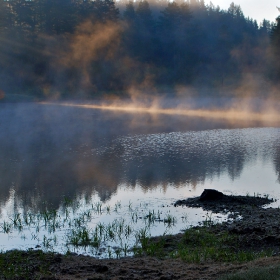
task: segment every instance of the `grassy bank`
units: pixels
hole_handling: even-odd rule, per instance
[[[236,275],[229,275],[224,277],[247,277],[247,279],[269,279],[267,269],[261,264],[257,265],[259,272],[255,276],[265,278],[252,278],[255,272],[245,265],[256,260],[267,259],[272,271],[277,275],[279,268],[278,264],[271,266],[269,262],[279,255],[280,241],[278,234],[278,228],[280,209],[264,209],[260,206],[270,200],[257,197],[236,197],[227,200],[229,210],[231,203],[234,210],[239,212],[243,219],[238,218],[230,222],[216,223],[211,219],[211,215],[207,215],[201,226],[190,227],[182,233],[174,235],[167,234],[167,229],[175,225],[178,220],[169,212],[165,213],[145,208],[145,211],[132,204],[122,205],[119,201],[113,206],[95,202],[88,206],[66,199],[58,210],[53,210],[44,209],[37,213],[27,212],[15,213],[7,219],[0,223],[0,231],[2,238],[6,235],[13,239],[16,234],[26,241],[30,234],[30,241],[35,240],[38,245],[24,251],[13,250],[0,253],[0,279],[113,279],[112,277],[120,277],[124,273],[118,270],[120,266],[139,274],[137,279],[165,279],[160,269],[155,272],[153,267],[147,272],[151,278],[142,276],[143,266],[152,266],[153,261],[157,264],[165,264],[167,273],[175,274],[170,279],[201,279],[199,275],[189,278],[181,268],[188,267],[195,269],[203,273],[210,269],[211,279],[243,269],[243,273]],[[165,225],[165,233],[157,237],[151,237],[150,229],[158,224]],[[102,215],[111,221],[105,223],[97,220]],[[64,247],[64,254],[57,254],[57,246]],[[99,278],[87,278],[81,275],[91,275],[97,273]],[[60,276],[69,273],[76,276],[68,278]],[[207,206],[212,208],[220,206],[216,203]],[[121,217],[115,218],[111,216],[117,213]],[[242,278],[221,278],[225,279],[244,279]],[[218,271],[211,272],[213,267]],[[136,222],[141,221],[141,227]],[[135,262],[137,267],[137,272],[135,272]],[[92,256],[85,257],[88,253]],[[222,272],[218,267],[223,267]],[[85,266],[85,262],[90,265]]]
[[[221,232],[217,233],[216,225],[209,225],[201,227],[191,228],[187,230],[182,234],[171,236],[165,236],[150,238],[145,235],[139,237],[141,246],[134,248],[134,259],[156,257],[159,262],[165,260],[176,260],[188,264],[193,264],[197,265],[206,264],[210,266],[213,264],[236,264],[245,263],[260,258],[272,256],[273,251],[268,249],[260,251],[258,247],[249,249],[244,247],[241,240],[238,235],[225,232]],[[34,250],[20,251],[14,250],[0,254],[0,271],[1,279],[43,279],[64,279],[62,278],[45,278],[55,276],[57,268],[63,259],[65,261],[70,260],[76,254],[70,253],[62,255],[51,252],[44,252],[40,250]],[[254,270],[249,270],[238,274],[223,276],[222,280],[227,279],[277,279],[275,278],[267,278],[270,273],[274,277],[274,273],[280,273],[280,267],[274,267],[271,271],[266,268],[258,268],[258,273]],[[109,260],[99,260],[99,262],[107,262]],[[259,278],[251,278],[256,274]],[[123,259],[119,259],[120,264]]]

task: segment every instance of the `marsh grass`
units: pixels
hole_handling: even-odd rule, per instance
[[[242,249],[239,238],[237,235],[224,232],[218,234],[212,231],[213,223],[209,223],[209,218],[205,223],[207,226],[192,228],[186,230],[180,239],[175,239],[167,235],[164,235],[159,238],[152,238],[146,235],[145,231],[138,232],[138,236],[141,246],[140,248],[135,248],[135,254],[140,255],[156,256],[162,258],[170,257],[173,258],[178,258],[189,263],[222,262],[227,262],[231,263],[236,262],[238,263],[251,261],[258,258],[272,256],[272,251],[268,250],[260,252],[256,252],[248,250]]]
[[[177,220],[169,211],[164,214],[160,211],[145,209],[134,208],[130,201],[128,207],[123,207],[119,201],[115,203],[113,213],[110,207],[99,202],[94,203],[88,208],[69,200],[65,200],[60,210],[46,209],[38,213],[16,213],[0,224],[0,233],[12,236],[17,235],[26,242],[30,240],[37,243],[36,247],[41,247],[45,252],[55,251],[58,246],[68,252],[89,253],[98,257],[109,257],[117,258],[136,255],[148,255],[163,258],[168,257],[179,258],[187,262],[221,261],[226,262],[236,261],[241,262],[252,260],[264,256],[268,256],[269,252],[256,253],[237,249],[238,240],[237,236],[224,233],[215,235],[211,230],[215,225],[210,213],[206,215],[201,227],[187,229],[180,240],[172,243],[168,242],[167,233],[176,224]],[[151,229],[157,226],[157,222],[165,226],[161,238],[151,238]],[[128,211],[118,213],[118,218],[102,223],[99,216],[105,215],[109,217],[122,209],[126,209]]]
[[[163,221],[166,225],[167,224],[168,227],[170,227],[174,225],[175,225],[176,221],[176,218],[170,214],[167,214]]]
[[[51,263],[50,258],[51,260],[52,255],[51,253],[47,254],[43,253],[43,251],[29,251],[25,252],[21,251],[14,250],[4,253],[0,253],[0,279],[30,279],[34,279],[34,274],[39,272],[41,276],[47,276],[50,274],[49,269]]]
[[[276,266],[260,267],[256,267],[246,270],[240,271],[236,273],[231,274],[222,276],[223,277],[218,278],[218,280],[246,280],[250,279],[251,280],[276,280],[280,279],[280,265]]]
[[[151,229],[156,227],[156,223],[162,223],[166,229],[176,224],[176,219],[169,213],[163,218],[162,212],[148,209],[142,209],[134,206],[130,201],[126,208],[118,200],[111,211],[111,205],[103,205],[100,201],[90,204],[78,203],[66,198],[59,209],[49,209],[46,205],[44,209],[37,213],[33,213],[30,211],[16,213],[10,216],[0,224],[0,234],[5,234],[13,238],[18,236],[21,241],[36,243],[36,247],[41,247],[45,252],[57,250],[58,246],[68,252],[90,252],[96,256],[113,257],[132,256],[136,251],[138,255],[144,253],[146,249],[149,254],[155,254],[159,245],[148,242],[151,235]],[[101,222],[101,217],[106,217],[107,222]],[[118,216],[112,220],[111,216]]]
[[[96,202],[95,205],[92,205],[92,209],[98,214],[102,214],[102,203],[100,202]]]
[[[8,232],[9,234],[12,228],[12,225],[9,223],[5,221],[4,220],[3,224],[0,225],[4,233],[8,234]]]

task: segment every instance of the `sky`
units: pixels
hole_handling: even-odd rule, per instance
[[[212,0],[212,2],[215,6],[219,5],[221,9],[228,9],[228,8],[233,1],[236,5],[240,5],[245,17],[249,17],[257,20],[258,23],[262,22],[264,18],[271,21],[275,21],[276,17],[280,15],[280,13],[277,9],[276,6],[280,7],[280,0]],[[210,3],[210,1],[205,1],[206,5]]]

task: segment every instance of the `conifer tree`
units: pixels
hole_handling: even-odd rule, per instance
[[[280,82],[280,15],[276,20],[277,24],[272,28],[271,35],[271,39],[272,53],[274,64],[274,73],[273,75],[275,79],[279,82]]]
[[[7,7],[6,2],[5,2],[2,0],[0,0],[0,32],[2,32],[7,25],[8,15],[8,11]]]

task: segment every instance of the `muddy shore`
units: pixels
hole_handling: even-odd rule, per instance
[[[217,234],[223,232],[238,235],[239,243],[238,245],[246,249],[251,249],[255,251],[259,251],[267,249],[271,249],[275,256],[280,254],[279,246],[280,244],[280,226],[279,222],[280,218],[280,208],[272,208],[268,205],[275,201],[267,197],[237,196],[224,196],[223,198],[217,201],[200,201],[199,197],[176,201],[174,206],[200,207],[207,211],[211,211],[214,213],[222,213],[228,215],[228,221],[209,227],[209,231],[214,232]]]
[[[269,257],[264,257],[248,262],[219,262],[211,260],[204,260],[198,263],[190,263],[177,258],[143,256],[130,258],[100,260],[86,256],[74,255],[46,254],[39,251],[31,251],[27,252],[11,251],[3,254],[1,260],[3,265],[2,270],[8,266],[13,266],[14,272],[10,274],[11,278],[4,277],[0,275],[0,279],[101,279],[158,279],[162,280],[173,279],[218,279],[221,275],[254,267],[266,267],[269,265],[280,265],[280,226],[279,222],[280,218],[280,209],[276,208],[262,208],[273,201],[268,198],[237,196],[230,196],[217,201],[201,202],[198,197],[175,202],[174,207],[201,207],[206,210],[218,213],[228,213],[229,220],[220,224],[215,224],[211,223],[202,226],[208,231],[218,236],[224,233],[235,236],[238,241],[236,250],[241,250],[253,252],[270,252]],[[179,244],[184,237],[184,233],[172,236],[166,236],[164,247],[167,252],[176,250],[176,244]],[[161,237],[151,239],[155,242]],[[194,228],[199,230],[199,227]]]

